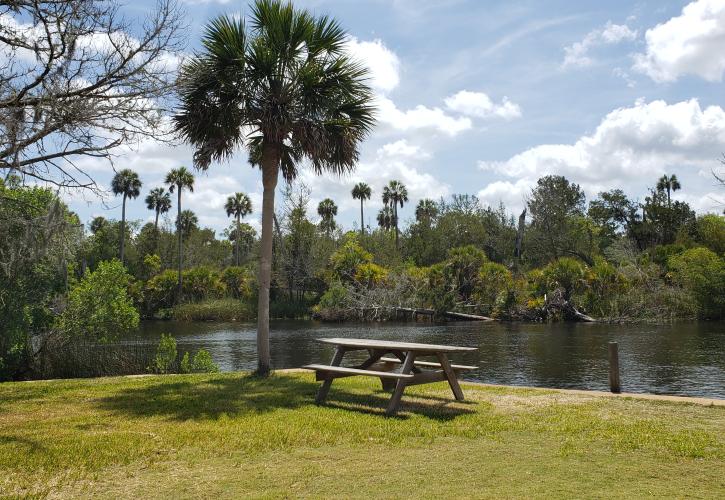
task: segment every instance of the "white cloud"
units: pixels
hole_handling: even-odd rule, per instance
[[[445,103],[448,109],[466,115],[481,118],[497,117],[510,120],[521,116],[521,110],[519,105],[510,101],[507,97],[503,98],[500,104],[494,103],[487,94],[480,92],[475,92],[462,90],[454,95],[450,96],[445,99]]]
[[[529,178],[524,178],[514,182],[508,181],[497,181],[490,183],[484,188],[477,193],[478,198],[489,205],[494,207],[503,202],[507,210],[511,213],[518,215],[526,204],[526,198],[535,185],[535,181]]]
[[[383,145],[377,152],[379,157],[385,156],[390,157],[417,158],[426,158],[430,157],[430,154],[423,150],[420,146],[409,144],[407,140],[403,139]]]
[[[635,40],[637,36],[637,31],[630,28],[626,25],[620,25],[607,22],[603,28],[593,30],[587,34],[583,40],[564,48],[565,56],[562,66],[563,68],[572,67],[585,67],[590,65],[594,62],[588,54],[591,49],[601,45],[612,44]]]
[[[708,172],[725,147],[725,110],[718,106],[701,107],[696,98],[672,104],[660,100],[649,102],[639,101],[632,107],[616,109],[607,115],[592,134],[583,136],[573,144],[547,144],[534,147],[501,162],[478,162],[482,170],[507,177],[514,177],[519,180],[514,184],[507,181],[492,185],[481,192],[483,198],[490,202],[492,198],[509,189],[516,197],[526,185],[532,185],[539,177],[552,174],[563,175],[580,184],[590,196],[601,190],[618,187],[630,190],[637,189],[641,192],[663,173],[676,173],[691,189],[688,194],[699,196],[698,190],[711,189],[700,175],[702,171]]]
[[[635,55],[634,69],[647,75],[657,82],[669,82],[677,80],[681,76],[690,74],[699,76],[707,81],[722,81],[725,64],[725,2],[721,0],[699,0],[686,5],[683,9],[681,15],[673,18],[648,30],[645,35],[647,45],[646,52]]]
[[[350,56],[366,66],[369,70],[371,79],[370,83],[373,89],[381,93],[388,93],[397,87],[400,81],[400,62],[396,54],[385,46],[382,41],[378,39],[371,41],[360,41],[354,37],[350,37],[346,45],[347,50]]]
[[[376,102],[377,110],[377,117],[380,122],[389,126],[396,130],[405,132],[414,130],[429,129],[443,133],[449,136],[454,136],[473,127],[472,122],[468,117],[454,117],[447,114],[439,107],[430,108],[420,104],[409,110],[400,110],[392,100],[385,97],[379,97]]]

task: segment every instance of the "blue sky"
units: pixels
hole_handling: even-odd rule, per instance
[[[725,148],[725,94],[722,79],[725,68],[725,0],[671,1],[546,1],[311,0],[294,2],[298,6],[335,16],[350,33],[349,51],[370,67],[379,107],[379,122],[372,136],[363,144],[360,165],[355,173],[342,178],[319,178],[306,171],[299,178],[312,192],[311,214],[321,198],[332,197],[340,207],[338,220],[349,229],[359,222],[359,207],[349,194],[353,185],[362,179],[372,185],[374,193],[366,213],[366,223],[374,223],[383,184],[397,178],[408,186],[411,202],[402,210],[403,219],[411,218],[416,200],[425,197],[436,199],[456,193],[476,194],[487,204],[505,203],[510,212],[519,212],[538,176],[561,173],[584,188],[589,200],[600,190],[620,188],[634,198],[642,199],[661,174],[677,174],[684,188],[674,196],[688,202],[700,212],[721,211],[725,195],[710,176]],[[261,207],[260,172],[249,167],[242,151],[230,162],[213,166],[207,174],[198,174],[195,192],[186,196],[184,206],[197,212],[202,224],[220,231],[230,223],[222,209],[226,197],[236,191],[249,192],[256,210],[248,221],[259,228],[257,208]],[[116,167],[138,170],[145,185],[141,198],[128,202],[128,217],[145,221],[152,219],[142,200],[148,190],[161,184],[165,172],[180,165],[191,166],[191,150],[183,145],[170,146],[144,142],[116,159]],[[244,14],[248,2],[185,2],[189,25],[189,53],[195,49],[205,22],[221,13]],[[103,201],[86,194],[68,198],[84,220],[96,215],[119,217],[118,201],[110,197]],[[100,184],[108,186],[113,169],[105,163],[89,165]],[[137,0],[126,5],[128,16],[142,15],[149,2]]]

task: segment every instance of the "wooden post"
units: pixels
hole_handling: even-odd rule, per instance
[[[618,348],[618,342],[608,342],[609,364],[609,379],[610,391],[613,393],[621,393]]]

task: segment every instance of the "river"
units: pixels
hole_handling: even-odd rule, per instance
[[[329,362],[332,355],[331,347],[314,341],[322,337],[357,337],[478,347],[478,351],[454,356],[453,361],[480,367],[465,374],[466,380],[500,384],[560,388],[608,390],[607,342],[615,340],[619,343],[622,390],[628,392],[683,395],[725,398],[725,322],[682,323],[670,325],[609,325],[574,323],[539,324],[463,322],[440,324],[408,323],[354,324],[333,324],[296,320],[272,322],[271,347],[274,368],[294,368],[308,363]],[[172,333],[177,340],[179,351],[206,349],[223,371],[249,370],[255,368],[255,325],[242,323],[193,323],[148,321],[123,341],[156,344],[161,333]]]

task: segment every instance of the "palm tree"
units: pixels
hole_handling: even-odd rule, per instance
[[[354,186],[352,193],[352,198],[360,200],[360,206],[361,228],[361,234],[364,234],[364,226],[363,205],[365,200],[369,200],[371,197],[371,187],[362,181]]]
[[[194,212],[188,209],[182,211],[177,217],[176,226],[181,229],[181,233],[185,236],[189,236],[191,232],[198,228],[198,218]]]
[[[369,133],[373,124],[373,94],[367,83],[368,70],[348,58],[346,51],[347,35],[334,19],[324,16],[319,17],[277,0],[256,0],[251,8],[249,22],[229,16],[221,16],[207,25],[202,42],[202,50],[182,66],[178,86],[181,108],[174,118],[177,132],[195,148],[194,162],[199,169],[206,170],[212,162],[231,158],[240,146],[249,148],[250,163],[261,168],[263,188],[262,227],[260,255],[257,347],[259,375],[268,375],[270,367],[269,338],[269,292],[271,279],[274,197],[280,171],[288,182],[296,177],[298,163],[306,157],[316,173],[340,174],[353,170],[359,155],[358,145]]]
[[[240,234],[240,229],[241,219],[252,212],[252,206],[250,198],[244,193],[237,192],[232,196],[228,196],[225,206],[227,216],[234,216],[236,220],[236,226],[237,234]],[[240,266],[240,251],[239,247],[241,238],[236,238],[235,245],[236,261],[236,265]]]
[[[665,175],[660,178],[657,183],[657,189],[661,191],[666,191],[667,195],[668,207],[672,206],[671,205],[671,192],[681,189],[681,185],[678,180],[675,174],[669,176]]]
[[[155,210],[155,218],[154,227],[157,232],[158,230],[158,225],[159,215],[168,212],[171,207],[171,202],[170,193],[165,191],[164,187],[159,187],[151,190],[145,199],[148,210]]]
[[[321,218],[320,226],[329,238],[331,232],[335,229],[336,225],[334,219],[337,214],[338,208],[332,199],[326,198],[319,203],[317,211]]]
[[[133,199],[139,196],[142,184],[137,173],[129,169],[123,169],[114,176],[111,183],[112,192],[116,195],[122,195],[122,214],[120,232],[120,261],[124,263],[125,237],[125,209],[127,197]]]
[[[419,222],[425,222],[426,224],[430,224],[432,220],[436,218],[439,211],[436,202],[430,199],[421,199],[416,207],[415,214],[416,220]]]
[[[383,189],[383,202],[392,208],[393,214],[393,222],[395,230],[395,236],[396,248],[399,248],[398,208],[399,204],[401,209],[408,200],[408,195],[406,187],[399,181],[395,180],[391,180],[388,185]]]
[[[377,214],[377,221],[379,226],[386,231],[388,231],[394,227],[394,222],[393,224],[394,217],[393,210],[386,204]]]
[[[194,175],[183,166],[177,169],[173,169],[166,175],[165,182],[169,187],[169,192],[172,193],[176,190],[177,194],[177,221],[178,259],[178,297],[181,297],[182,281],[182,232],[178,223],[181,221],[181,198],[182,190],[186,188],[193,193],[194,179]]]

